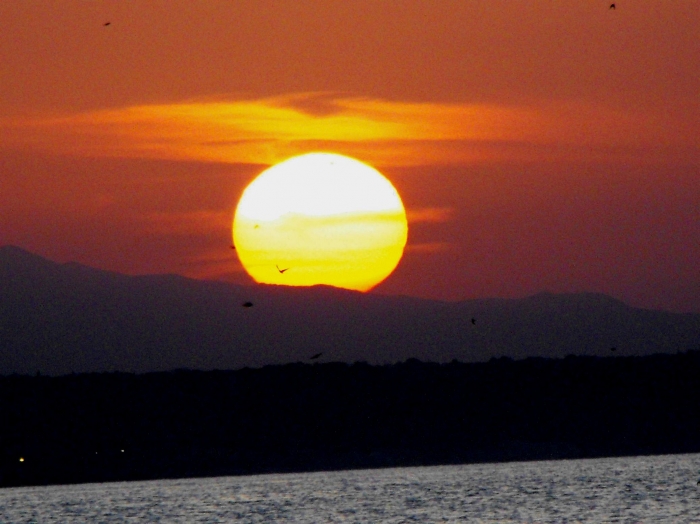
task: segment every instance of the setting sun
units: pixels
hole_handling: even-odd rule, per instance
[[[236,209],[233,225],[233,239],[241,263],[254,280],[261,283],[301,286],[324,284],[338,287],[367,291],[389,276],[401,259],[407,238],[407,223],[405,210],[396,189],[380,172],[359,161],[342,155],[327,153],[310,153],[286,160],[264,171],[246,187]]]

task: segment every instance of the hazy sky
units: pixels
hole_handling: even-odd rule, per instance
[[[484,297],[519,297],[539,292],[602,291],[636,306],[700,312],[700,4],[697,0],[619,0],[611,11],[608,0],[367,0],[329,1],[264,0],[0,1],[0,244],[14,244],[58,261],[72,261],[131,274],[168,272],[252,284],[229,247],[232,213],[244,187],[267,166],[298,153],[320,150],[349,154],[380,169],[399,190],[409,215],[409,241],[401,265],[375,292],[451,300]]]

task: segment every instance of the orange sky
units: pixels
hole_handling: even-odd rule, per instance
[[[700,66],[700,4],[695,0],[621,0],[613,12],[600,0],[293,1],[289,0],[38,1],[0,2],[0,244],[14,244],[59,261],[74,260],[102,268],[131,273],[173,272],[195,277],[252,283],[229,250],[231,215],[245,185],[268,165],[298,153],[322,149],[348,154],[378,167],[397,186],[409,214],[409,245],[398,270],[375,291],[452,300],[491,296],[516,297],[543,291],[601,291],[638,306],[700,312]]]

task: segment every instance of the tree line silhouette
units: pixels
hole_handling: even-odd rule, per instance
[[[413,359],[395,365],[373,366],[363,363],[292,364],[231,371],[177,371],[142,374],[112,373],[66,375],[58,377],[10,375],[0,379],[0,486],[144,479],[517,460],[558,459],[700,451],[700,350],[668,355],[607,358],[570,356],[563,359],[491,359],[488,363],[425,363]]]

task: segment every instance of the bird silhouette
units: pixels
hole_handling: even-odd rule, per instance
[[[288,270],[289,268],[280,269],[278,265],[276,265],[276,267],[279,273],[282,274]]]
[[[111,22],[107,22],[102,25],[104,26],[110,26],[111,24]]]
[[[314,360],[319,358],[323,353],[321,352],[310,357],[310,360]]]
[[[253,306],[253,303],[248,301],[242,304],[242,307],[248,308]]]
[[[475,318],[471,318],[471,322],[474,326],[476,324],[476,320]]]
[[[609,5],[611,6],[608,8],[613,10],[617,8],[616,7],[615,3],[613,3]]]
[[[617,348],[615,347],[611,347],[610,350],[611,352],[615,352]]]
[[[234,250],[236,249],[235,244],[234,246],[233,244],[229,247]]]

